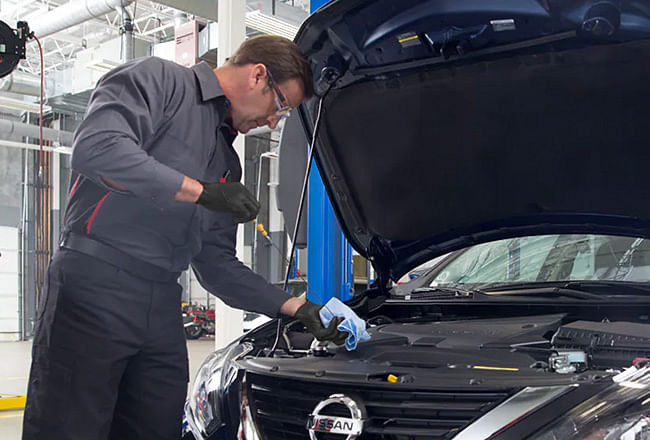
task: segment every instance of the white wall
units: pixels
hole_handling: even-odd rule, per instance
[[[152,55],[166,60],[175,61],[176,52],[176,44],[175,40],[171,40],[163,43],[159,43],[152,46]]]
[[[18,228],[1,226],[0,229],[0,341],[13,341],[19,339],[19,257],[18,247],[19,239]]]
[[[120,58],[121,52],[121,40],[119,37],[101,44],[101,45],[84,50],[77,53],[74,67],[72,81],[70,93],[78,93],[95,87],[96,83],[108,70],[94,70],[86,66],[94,63],[106,60],[112,67],[121,64]],[[149,55],[150,44],[146,41],[135,38],[134,42],[135,58],[137,58]]]

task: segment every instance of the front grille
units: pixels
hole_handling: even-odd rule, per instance
[[[308,440],[307,424],[308,416],[318,403],[333,394],[346,394],[365,406],[368,415],[361,440],[441,440],[450,439],[471,422],[500,403],[517,390],[500,389],[460,390],[441,389],[429,390],[404,390],[402,385],[378,384],[343,385],[278,378],[250,372],[246,375],[249,400],[259,432],[264,440]],[[328,407],[330,416],[350,417],[347,408]],[[346,436],[318,434],[320,440],[342,440]]]

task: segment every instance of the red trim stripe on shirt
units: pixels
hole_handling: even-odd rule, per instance
[[[111,192],[109,190],[100,200],[94,210],[87,224],[86,229],[86,234],[90,234],[92,223],[93,223],[98,212],[104,202]]]
[[[70,198],[73,196],[77,188],[81,175],[82,174],[78,174],[76,179],[70,191]]]

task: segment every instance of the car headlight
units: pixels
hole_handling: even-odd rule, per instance
[[[631,367],[613,378],[614,383],[606,389],[583,402],[572,410],[555,424],[542,432],[531,437],[532,440],[650,440],[650,363],[643,366]]]
[[[195,380],[192,391],[185,405],[185,414],[189,428],[197,440],[206,440],[228,424],[227,406],[225,400],[233,386],[237,381],[238,369],[234,366],[233,361],[246,354],[252,350],[252,345],[247,343],[241,344],[237,342],[225,348],[214,352],[206,359],[200,368]]]

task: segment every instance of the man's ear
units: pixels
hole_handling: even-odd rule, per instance
[[[267,83],[267,77],[266,66],[263,64],[260,63],[252,65],[249,78],[253,88],[257,88],[261,85],[266,89]]]

